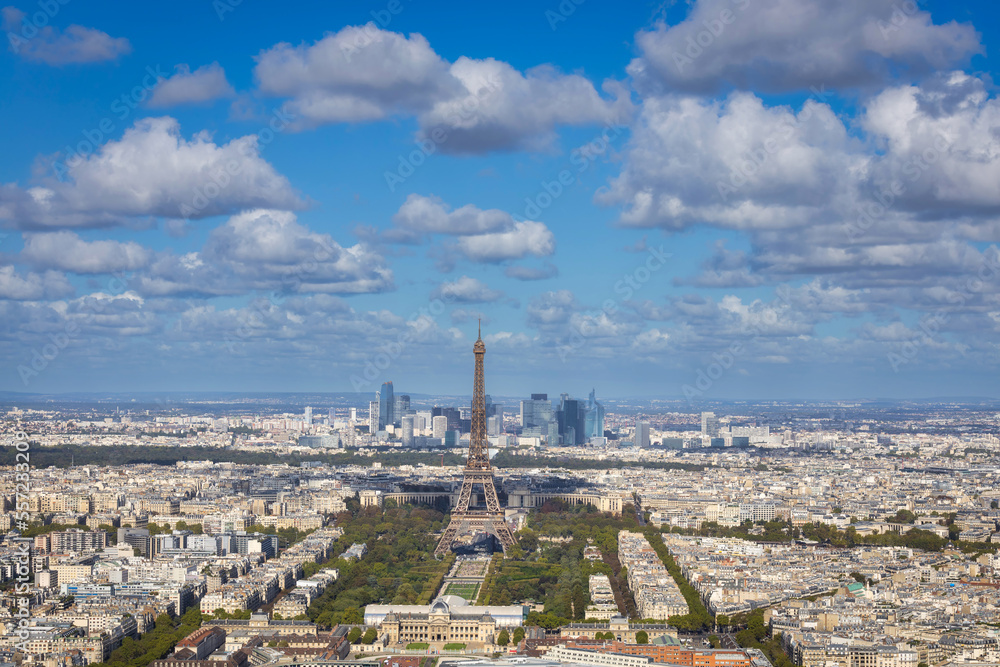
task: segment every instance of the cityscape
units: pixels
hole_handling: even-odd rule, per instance
[[[569,0],[535,3],[304,2],[270,6],[233,0],[115,3],[13,0],[0,11],[6,46],[0,49],[0,446],[0,667],[1000,667],[1000,109],[993,55],[1000,47],[1000,7],[982,0],[700,0],[606,4]]]

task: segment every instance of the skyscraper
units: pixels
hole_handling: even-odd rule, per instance
[[[397,425],[402,425],[402,418],[410,412],[410,396],[404,394],[402,395],[395,396],[393,412],[393,423]]]
[[[395,402],[392,381],[386,381],[381,387],[381,391],[377,394],[379,402],[379,430],[385,430],[387,426],[395,423],[395,412],[394,414]]]
[[[536,427],[542,427],[547,429],[548,422],[552,419],[552,404],[547,398],[547,394],[532,394],[530,400],[521,401],[520,408],[520,425],[525,429]]]
[[[312,425],[313,421],[313,414],[312,407],[306,406],[304,409],[304,423],[307,427]]]
[[[432,417],[443,416],[446,418],[448,423],[447,430],[452,431],[456,431],[460,429],[461,418],[460,413],[458,410],[452,407],[436,407],[431,410]]]
[[[640,448],[648,448],[650,445],[650,422],[642,421],[637,420],[635,428],[635,445]]]
[[[380,418],[379,414],[380,406],[380,392],[376,392],[376,400],[369,402],[369,418],[368,422],[369,428],[369,432],[373,434],[380,430]]]
[[[554,445],[558,444],[559,426],[555,418],[552,404],[544,393],[531,394],[531,398],[520,402],[520,422],[523,436],[544,438],[549,444]]]
[[[559,409],[557,413],[557,419],[560,428],[559,432],[562,437],[563,444],[570,446],[581,444],[585,441],[585,418],[586,408],[578,400],[569,398],[569,394],[562,394]]]
[[[402,445],[405,447],[412,447],[414,439],[414,423],[415,417],[412,415],[408,415],[403,417],[401,421],[402,431]]]
[[[443,439],[445,436],[445,432],[448,431],[448,418],[445,416],[434,416],[432,419],[432,437],[434,438]]]
[[[719,428],[719,421],[714,412],[701,412],[701,432],[703,437],[713,438],[718,436]]]
[[[586,411],[585,432],[585,438],[598,438],[604,436],[605,411],[602,404],[596,401],[596,390],[593,388],[589,395]]]

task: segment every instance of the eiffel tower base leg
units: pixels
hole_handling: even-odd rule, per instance
[[[448,553],[459,535],[465,535],[478,531],[486,532],[496,538],[505,554],[517,542],[512,531],[502,513],[480,512],[460,512],[456,511],[452,515],[450,523],[442,535],[434,552],[435,557],[440,557]]]

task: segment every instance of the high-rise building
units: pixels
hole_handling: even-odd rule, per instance
[[[605,410],[602,404],[596,401],[596,390],[593,388],[589,395],[586,411],[584,436],[588,439],[593,438],[599,438],[604,436]]]
[[[382,385],[379,393],[377,394],[379,402],[379,430],[386,430],[386,426],[396,424],[394,411],[395,405],[395,399],[393,389],[393,385],[391,381],[387,381]]]
[[[701,432],[703,437],[713,438],[718,436],[719,430],[719,421],[714,412],[701,412]]]
[[[445,434],[448,430],[448,418],[440,415],[432,417],[432,438],[445,439]]]
[[[502,416],[493,416],[487,418],[487,436],[496,436],[500,435],[502,424]]]
[[[349,411],[349,417],[351,424],[356,423],[358,419],[357,416],[357,407],[352,407]],[[330,418],[331,424],[333,421],[331,413],[331,420]]]
[[[368,423],[369,427],[369,432],[373,434],[380,430],[380,418],[379,414],[380,404],[379,396],[380,392],[376,392],[376,400],[369,403],[369,419]]]
[[[559,432],[564,444],[570,446],[582,444],[585,440],[585,421],[586,407],[578,400],[569,398],[569,394],[562,394],[559,409],[557,413],[557,420],[559,424]]]
[[[448,423],[447,430],[460,430],[461,420],[460,411],[452,407],[436,407],[431,410],[432,417],[443,416],[447,419]]]
[[[530,400],[523,400],[520,404],[520,424],[523,429],[539,428],[547,430],[549,421],[553,418],[552,404],[548,399],[546,394],[532,394]]]
[[[637,421],[635,427],[635,446],[642,448],[648,448],[650,445],[650,423],[645,421]]]
[[[398,426],[402,426],[402,418],[410,412],[410,395],[399,395],[395,397],[393,412],[393,423]]]
[[[411,415],[403,416],[401,422],[402,432],[402,445],[405,447],[412,447],[414,439],[414,421],[415,417]]]
[[[304,409],[304,418],[303,420],[306,427],[311,426],[313,422],[313,414],[312,407],[306,406]]]

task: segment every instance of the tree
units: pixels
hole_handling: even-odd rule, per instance
[[[396,591],[396,596],[394,599],[394,603],[399,604],[414,604],[418,596],[415,589],[409,582],[404,582]]]
[[[361,637],[362,633],[361,629],[357,627],[353,627],[349,632],[347,636],[348,641],[353,644],[356,644]]]
[[[519,626],[513,631],[513,639],[515,643],[520,643],[524,639],[525,635],[525,631],[523,627]]]
[[[508,631],[504,628],[499,634],[496,640],[496,644],[500,646],[506,646],[510,643],[510,639]]]
[[[369,628],[364,634],[361,641],[365,644],[369,645],[374,643],[377,637],[377,631],[373,628]]]
[[[649,640],[648,634],[645,630],[641,630],[636,633],[636,644],[648,644]]]
[[[529,528],[524,528],[519,533],[518,537],[521,548],[527,553],[534,553],[538,546],[538,538],[536,533]]]
[[[727,629],[730,624],[730,620],[729,615],[721,614],[716,617],[716,621],[719,626]]]
[[[363,615],[357,607],[347,607],[343,613],[342,622],[349,625],[355,625],[362,624],[364,621]]]

